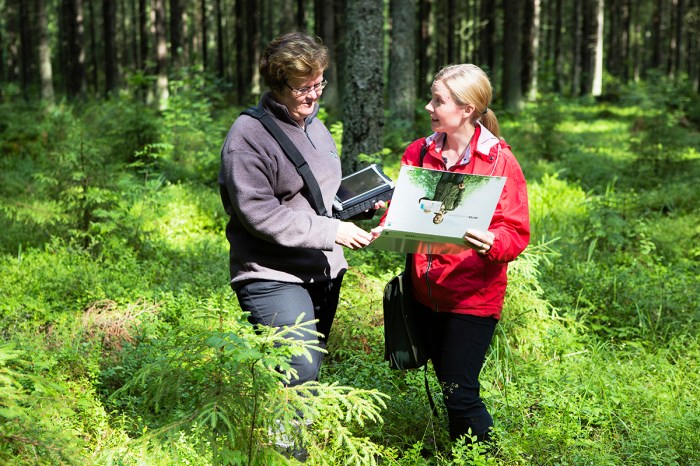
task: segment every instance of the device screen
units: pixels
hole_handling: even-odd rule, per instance
[[[368,167],[368,168],[355,173],[343,179],[341,183],[341,186],[336,196],[341,202],[346,202],[349,200],[373,190],[387,183],[372,167]]]

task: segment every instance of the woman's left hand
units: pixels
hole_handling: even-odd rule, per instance
[[[487,254],[493,245],[495,239],[495,235],[489,231],[472,230],[470,229],[464,234],[464,241],[466,245],[475,250],[478,254],[483,255]]]

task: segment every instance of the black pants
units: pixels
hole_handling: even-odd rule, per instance
[[[497,323],[497,319],[451,313],[438,313],[421,306],[421,327],[424,331],[429,354],[442,389],[448,414],[450,437],[454,440],[470,432],[480,440],[488,437],[488,431],[493,425],[493,421],[480,396],[479,375]]]
[[[304,313],[303,322],[319,319],[315,325],[305,327],[323,334],[318,346],[325,348],[337,307],[342,280],[341,276],[332,280],[318,283],[302,284],[271,281],[255,281],[247,284],[236,291],[242,310],[250,312],[249,320],[255,325],[263,325],[277,328],[294,325],[300,314]],[[316,380],[324,354],[311,350],[312,361],[303,356],[292,357],[291,365],[297,372],[298,378],[291,380],[288,385],[293,386],[309,381]],[[315,336],[306,335],[289,337],[317,341]]]

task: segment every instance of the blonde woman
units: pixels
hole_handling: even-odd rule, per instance
[[[489,441],[493,420],[480,396],[479,375],[497,323],[500,318],[506,290],[508,262],[514,260],[528,245],[530,233],[526,183],[520,167],[510,148],[500,136],[497,118],[488,106],[492,97],[492,88],[487,76],[477,65],[461,64],[446,67],[439,71],[433,81],[430,100],[425,108],[429,112],[433,133],[410,144],[403,155],[402,164],[469,174],[501,176],[508,178],[487,231],[467,231],[463,239],[469,249],[454,255],[414,254],[410,271],[415,299],[423,308],[421,325],[432,363],[442,387],[448,415],[450,438],[483,441]],[[376,236],[381,230],[381,226],[372,231]]]

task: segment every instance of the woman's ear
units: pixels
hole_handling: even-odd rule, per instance
[[[463,110],[465,118],[469,119],[476,109],[474,105],[472,104],[468,104],[463,107]]]

